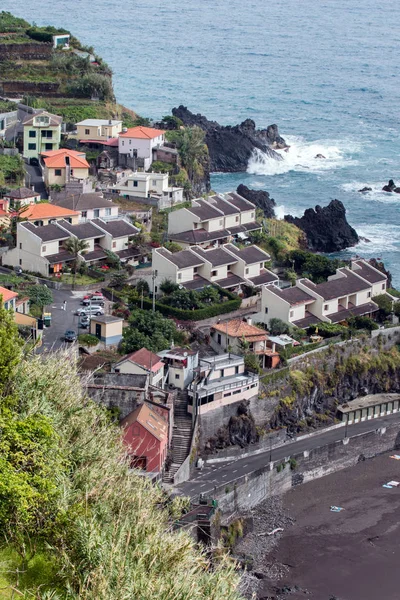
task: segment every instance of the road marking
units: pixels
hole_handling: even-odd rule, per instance
[[[236,470],[231,471],[234,473],[238,472],[237,471],[237,468]]]
[[[199,487],[201,488],[205,487],[207,484],[205,484],[207,483],[203,484]]]
[[[225,474],[221,476],[224,478],[227,477],[227,474]]]

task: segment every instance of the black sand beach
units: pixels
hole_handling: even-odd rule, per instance
[[[276,571],[283,574],[274,581],[263,580],[259,598],[286,597],[290,600],[307,598],[317,600],[400,600],[400,529],[399,524],[400,488],[386,489],[381,486],[391,480],[400,481],[400,462],[389,458],[389,453],[376,458],[360,463],[354,467],[303,485],[291,491],[283,497],[283,511],[296,520],[293,524],[289,523],[277,545],[268,554],[266,564],[285,565]],[[302,591],[293,591],[277,596],[277,589],[298,586]],[[331,504],[345,508],[341,513],[330,512]]]

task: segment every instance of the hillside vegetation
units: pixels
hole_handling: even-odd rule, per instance
[[[116,104],[112,84],[112,72],[102,58],[94,54],[94,49],[83,45],[78,39],[71,35],[69,49],[52,49],[52,36],[56,34],[71,33],[64,29],[50,26],[44,27],[33,26],[23,19],[15,17],[10,13],[2,11],[0,15],[0,96],[11,97],[23,97],[27,103],[36,108],[43,108],[60,115],[68,122],[73,123],[86,118],[106,118],[119,116],[126,119],[129,125],[135,114]]]
[[[186,531],[172,532],[172,523],[181,514],[182,500],[171,501],[161,489],[150,484],[146,479],[130,473],[125,462],[118,428],[110,423],[108,415],[84,395],[72,353],[32,356],[22,347],[11,315],[0,307],[0,504],[0,597],[45,600],[155,600],[238,600],[237,579],[232,564],[223,553],[211,563],[208,555],[196,548]]]

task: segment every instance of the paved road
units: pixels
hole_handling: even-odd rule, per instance
[[[48,197],[44,183],[40,166],[34,166],[29,164],[25,164],[25,169],[26,173],[25,182],[26,186],[31,188],[33,186],[35,191],[41,194],[41,199],[47,199]]]
[[[192,479],[175,487],[175,492],[195,498],[201,493],[209,494],[217,486],[228,484],[240,477],[263,467],[270,462],[270,450],[262,454],[207,466]],[[287,443],[280,447],[273,449],[271,453],[272,461],[282,460],[286,457],[300,453],[306,450],[311,450],[344,438],[345,427],[324,431],[309,438]],[[389,424],[400,423],[400,413],[394,414],[348,426],[347,431],[348,438],[358,434],[372,431]]]

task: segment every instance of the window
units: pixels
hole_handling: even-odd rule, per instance
[[[175,379],[178,380],[180,379],[180,374],[175,374]]]
[[[239,372],[239,366],[235,366],[235,374],[238,374]]]
[[[248,275],[249,273],[249,268],[246,268],[245,270],[245,274]]]
[[[371,298],[371,292],[368,292],[367,295],[368,298]]]
[[[239,222],[239,216],[236,216],[235,218],[235,222]]]
[[[181,280],[182,278],[182,273],[179,272],[178,275],[178,280]]]
[[[53,135],[53,132],[50,130],[42,130],[41,135],[42,133],[42,138],[45,138],[52,139]]]
[[[83,218],[87,218],[87,211],[82,211],[81,213],[81,217]]]
[[[133,187],[138,187],[138,182],[139,181],[135,180],[133,182]]]
[[[22,249],[22,243],[19,244],[19,249]]]
[[[325,311],[329,309],[329,304],[325,304],[324,307],[324,309]]]
[[[254,219],[255,218],[255,214],[253,211],[251,214],[251,218]]]
[[[152,185],[155,186],[157,185],[157,180],[156,179],[152,179]]]
[[[257,384],[253,384],[249,387],[253,388],[257,386]]]
[[[220,346],[221,342],[221,334],[217,334],[217,342]]]
[[[36,150],[36,143],[29,143],[28,145],[28,149],[31,150]]]
[[[94,209],[93,214],[94,214],[94,218],[98,218],[99,216],[99,211],[100,213],[99,209]]]
[[[71,167],[70,172],[71,176],[73,176],[74,171]]]
[[[240,389],[238,390],[233,391],[233,395],[241,393],[243,391]]]
[[[265,307],[265,314],[268,314],[268,307]]]
[[[198,223],[193,223],[193,228],[196,229],[198,228]]]
[[[262,261],[260,264],[260,269],[263,269],[264,268],[264,264]]]
[[[289,314],[289,317],[292,318],[293,318],[294,314],[294,312],[292,309]]]
[[[36,138],[36,131],[34,130],[30,130],[29,133],[29,138]]]
[[[53,144],[51,143],[46,143],[45,146],[45,150],[52,150],[53,146]]]
[[[113,241],[112,243],[112,247],[115,248],[116,248],[116,241]]]
[[[129,143],[130,146],[132,144],[132,140],[130,138]]]
[[[224,225],[223,224],[223,220],[220,220],[219,223],[220,226]]]
[[[85,135],[90,135],[90,129],[87,129],[86,127],[85,131]]]
[[[19,266],[23,265],[22,264],[22,258],[20,258],[19,261]]]
[[[110,216],[111,214],[111,208],[106,208],[105,210],[105,214],[106,216]]]
[[[42,248],[42,252],[45,252],[46,250],[46,245],[43,245]]]
[[[217,270],[213,270],[215,271],[211,271],[211,276],[213,277],[217,276],[218,272]]]
[[[224,397],[227,397],[232,395],[232,393],[230,392],[226,392],[228,393],[224,393]]]
[[[122,146],[124,146],[124,140],[122,140]]]
[[[220,376],[221,378],[224,377],[224,369],[221,369],[220,372]]]
[[[57,176],[57,177],[62,175],[62,170],[60,169],[55,169],[55,176]]]
[[[197,273],[199,269],[199,267],[195,267],[193,270],[193,273]]]
[[[382,290],[385,290],[386,285],[384,282],[382,285]]]

